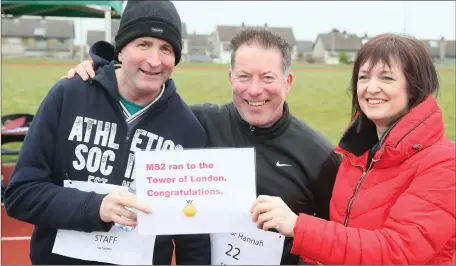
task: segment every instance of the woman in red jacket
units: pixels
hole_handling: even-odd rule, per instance
[[[438,92],[438,76],[430,56],[421,43],[413,38],[389,34],[374,37],[362,46],[355,61],[351,82],[353,119],[334,151],[344,156],[336,179],[330,204],[330,221],[304,214],[295,215],[279,197],[259,196],[252,208],[252,219],[264,230],[275,229],[285,236],[294,237],[292,253],[301,256],[306,262],[326,264],[450,264],[455,250],[456,205],[455,143],[444,136],[445,127],[441,111],[432,95]]]

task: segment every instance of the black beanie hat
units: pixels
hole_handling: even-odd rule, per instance
[[[117,52],[120,52],[123,47],[135,39],[141,37],[152,37],[162,39],[170,43],[174,49],[175,57],[175,66],[179,63],[181,56],[182,43],[181,32],[181,28],[182,26],[180,17],[173,3],[169,1],[145,1],[129,0],[127,3],[121,18],[119,29],[115,38],[115,45]]]

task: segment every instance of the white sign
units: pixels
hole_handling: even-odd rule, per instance
[[[69,257],[85,260],[124,265],[152,265],[153,256],[155,241],[155,236],[142,236],[138,234],[138,227],[128,233],[113,226],[109,232],[93,232],[89,233],[70,230],[58,230],[52,252],[58,254]],[[69,187],[76,188],[82,191],[92,191],[102,194],[107,194],[120,186],[82,181],[73,181],[65,180],[64,186]]]
[[[135,175],[138,200],[152,206],[152,214],[138,213],[139,233],[148,235],[226,233],[241,231],[245,232],[257,230],[256,224],[251,220],[250,206],[256,198],[255,169],[255,157],[253,148],[237,148],[215,149],[174,150],[144,151],[135,152]]]
[[[258,229],[256,230],[258,231],[242,233],[220,234],[211,234],[211,249],[212,265],[280,265],[283,251],[285,237],[278,233],[265,231]]]

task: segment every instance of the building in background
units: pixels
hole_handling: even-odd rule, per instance
[[[360,47],[369,39],[366,33],[364,36],[360,37],[355,34],[350,34],[345,31],[339,32],[336,28],[327,33],[321,33],[317,36],[313,50],[313,56],[316,61],[321,63],[332,64],[338,64],[339,60],[342,55],[346,56],[348,58],[348,62],[353,62]]]
[[[212,62],[213,50],[212,39],[212,35],[199,34],[193,33],[188,35],[188,62]]]
[[[214,32],[208,35],[195,33],[188,35],[186,23],[182,23],[182,61],[193,62],[212,62],[220,64],[229,64],[231,55],[230,41],[240,30],[250,27],[265,27],[282,36],[292,46],[292,60],[301,62],[330,64],[349,63],[353,62],[359,49],[369,38],[367,34],[360,36],[335,29],[328,32],[318,34],[314,42],[306,40],[297,41],[291,27],[269,27],[266,23],[262,26],[248,26],[243,23],[239,26],[233,25],[217,25]],[[74,20],[30,18],[15,18],[2,16],[2,56],[43,57],[66,58],[79,58],[79,45],[74,45],[75,35],[75,27]],[[456,45],[455,40],[446,40],[442,37],[441,39],[420,39],[436,64],[454,64],[456,60]],[[96,42],[105,39],[105,34],[103,30],[87,30],[86,35],[86,41],[83,47],[87,57],[91,46]],[[112,44],[119,28],[119,20],[113,18],[111,26]]]
[[[105,31],[92,30],[88,30],[87,33],[86,41],[87,47],[87,52],[89,51],[88,50],[94,43],[98,41],[105,40]],[[116,19],[112,19],[111,22],[111,43],[114,43],[114,39],[118,31],[120,24],[120,20]]]
[[[230,62],[231,53],[230,46],[230,42],[232,38],[236,35],[236,33],[247,27],[256,27],[254,26],[248,26],[243,23],[239,26],[219,25],[216,26],[215,31],[212,37],[213,50],[215,63],[226,64]],[[268,28],[268,29],[284,38],[292,48],[292,60],[296,60],[297,54],[296,41],[295,36],[291,27],[270,27],[266,24],[260,27]]]
[[[75,31],[74,22],[70,20],[42,19],[30,18],[13,18],[1,17],[2,37],[2,56],[44,57],[65,58],[72,58],[74,55],[74,45]]]
[[[312,41],[302,40],[300,41],[296,41],[296,48],[297,52],[296,61],[302,62],[306,62],[313,63],[313,47],[314,43]]]
[[[435,63],[446,64],[452,64],[456,62],[456,44],[455,40],[445,40],[443,37],[439,40],[420,40],[424,46],[431,56]]]

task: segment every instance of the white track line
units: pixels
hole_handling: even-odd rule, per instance
[[[19,237],[1,237],[1,240],[4,241],[16,241],[25,240],[29,240],[32,238],[29,236],[21,236]]]

